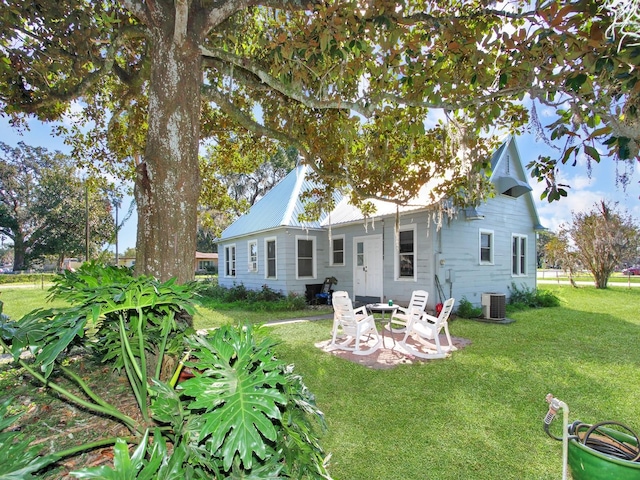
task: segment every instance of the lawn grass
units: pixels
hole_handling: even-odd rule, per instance
[[[328,429],[323,438],[323,447],[332,454],[330,470],[334,478],[347,480],[365,478],[380,480],[428,479],[433,480],[556,479],[561,477],[561,443],[549,438],[541,427],[548,407],[543,397],[551,392],[571,407],[571,418],[593,423],[605,420],[618,420],[640,433],[640,351],[637,346],[640,330],[640,290],[616,288],[597,290],[593,288],[545,285],[544,289],[555,293],[563,301],[559,307],[515,312],[509,316],[517,321],[505,326],[455,318],[450,326],[453,335],[469,339],[473,343],[446,359],[411,365],[403,365],[391,370],[373,370],[326,353],[314,347],[314,343],[330,338],[331,320],[281,324],[261,329],[280,341],[276,354],[284,361],[292,363],[316,397],[318,405],[325,414]],[[257,324],[283,316],[275,313],[226,311],[214,313],[202,308],[194,320],[196,328],[253,318]],[[27,305],[38,306],[47,292],[31,289],[9,298],[7,290],[0,294],[8,314],[14,307],[14,300],[23,299]],[[0,383],[18,389],[19,383],[10,384],[5,370]],[[560,419],[553,426],[559,435]]]
[[[236,305],[224,305],[209,301],[205,305],[199,306],[194,319],[194,323],[198,329],[212,328],[227,324],[236,325],[249,324],[260,324],[275,320],[295,319],[332,313],[331,307],[323,306],[299,310],[271,312],[247,310]],[[9,284],[0,286],[0,300],[4,303],[3,312],[13,319],[19,319],[27,313],[37,308],[51,308],[65,306],[65,302],[60,300],[48,301],[48,285],[22,284],[18,285]]]
[[[20,318],[29,312],[37,308],[52,308],[66,305],[65,301],[56,300],[49,302],[47,298],[49,294],[48,290],[48,285],[22,284],[19,285],[11,284],[0,285],[0,299],[3,303],[3,312],[11,318],[16,319]]]
[[[551,439],[543,432],[542,422],[548,407],[543,397],[550,392],[570,405],[571,419],[594,423],[605,420],[618,420],[640,433],[640,353],[637,343],[640,332],[640,291],[612,289],[601,291],[591,288],[549,287],[564,301],[560,307],[514,313],[515,324],[503,325],[456,319],[450,324],[452,334],[470,339],[473,343],[448,359],[422,364],[401,366],[393,370],[371,370],[325,353],[313,347],[313,343],[330,338],[331,322],[327,321],[270,327],[273,335],[282,339],[278,352],[281,358],[294,364],[316,396],[330,426],[323,444],[333,454],[331,471],[335,478],[410,479],[557,479],[562,475],[561,443]]]

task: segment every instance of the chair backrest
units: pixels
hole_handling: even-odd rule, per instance
[[[442,310],[438,316],[438,323],[443,324],[447,321],[449,317],[452,312],[455,301],[455,298],[448,298],[443,304]]]
[[[424,290],[413,290],[412,294],[408,308],[410,310],[416,308],[422,311],[424,311],[427,305],[428,296],[428,292]]]
[[[352,302],[346,291],[334,291],[332,298],[332,304],[334,311],[334,319],[344,324],[351,324],[356,323],[356,318]]]

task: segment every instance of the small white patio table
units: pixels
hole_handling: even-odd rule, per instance
[[[385,313],[389,313],[387,321],[387,326],[389,330],[391,339],[392,339],[394,347],[396,342],[394,338],[391,324],[391,320],[393,315],[398,308],[398,305],[394,304],[390,305],[387,303],[377,303],[373,304],[367,304],[366,307],[369,312],[373,315],[376,313],[380,313],[381,315],[380,319],[384,324],[385,320]],[[383,325],[382,334],[384,338],[385,329]]]

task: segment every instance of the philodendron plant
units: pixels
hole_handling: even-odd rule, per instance
[[[323,416],[301,378],[273,355],[274,342],[267,338],[258,340],[252,328],[221,327],[205,335],[196,334],[186,320],[195,312],[196,284],[178,285],[172,281],[160,282],[150,277],[133,277],[128,269],[87,264],[75,272],[66,272],[57,278],[50,294],[70,302],[69,308],[36,310],[17,321],[0,319],[0,346],[11,353],[16,361],[35,378],[61,396],[98,415],[108,415],[128,428],[130,435],[125,438],[106,438],[59,452],[42,455],[16,432],[2,431],[17,419],[6,415],[10,400],[5,398],[0,405],[0,451],[11,453],[0,457],[0,479],[33,478],[56,461],[98,447],[114,445],[114,463],[70,472],[76,478],[127,479],[208,479],[213,478],[328,479],[327,458],[318,442],[317,429],[324,426]],[[101,353],[102,360],[125,373],[141,414],[133,418],[99,395],[64,362],[70,347]],[[58,371],[74,381],[82,395],[53,381],[53,371]],[[193,377],[177,385],[178,376],[184,365],[191,369]],[[176,366],[168,377],[164,379],[163,369],[167,364]],[[33,360],[22,359],[21,355],[26,349],[33,354]]]

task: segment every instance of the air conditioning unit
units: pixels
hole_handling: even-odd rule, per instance
[[[486,319],[495,320],[502,320],[506,318],[506,295],[498,293],[483,293],[481,296],[481,304],[483,317]]]

